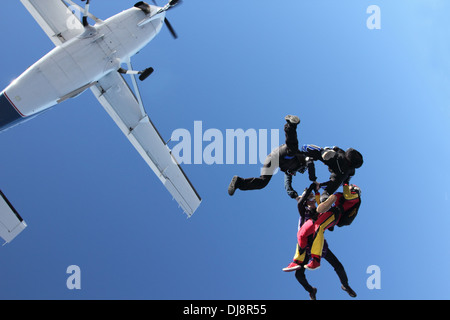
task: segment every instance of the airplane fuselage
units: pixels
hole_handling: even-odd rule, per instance
[[[77,96],[107,74],[118,70],[122,63],[126,62],[150,42],[160,32],[165,16],[164,11],[154,17],[149,23],[138,25],[147,15],[139,8],[130,8],[94,26],[89,26],[81,30],[79,36],[70,40],[55,48],[28,69],[8,86],[0,95],[0,130],[4,130],[40,113],[65,100]],[[153,11],[158,9],[152,6]]]

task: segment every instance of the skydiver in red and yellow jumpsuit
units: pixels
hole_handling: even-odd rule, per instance
[[[311,258],[308,264],[304,265],[306,269],[314,270],[320,267],[320,263],[324,242],[324,231],[335,226],[341,227],[346,225],[350,225],[355,218],[361,204],[360,189],[354,185],[344,185],[344,193],[339,192],[332,195],[324,202],[317,207],[318,217],[315,221],[311,219],[305,222],[299,230],[297,236],[299,249],[294,261],[299,264],[302,264],[305,258],[305,253],[308,242],[308,237],[313,235],[313,242],[311,248]]]

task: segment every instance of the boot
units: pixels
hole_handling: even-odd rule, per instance
[[[231,196],[233,196],[235,192],[235,191],[238,187],[238,184],[241,178],[237,176],[234,176],[231,181],[228,188],[228,194]]]
[[[298,125],[300,122],[300,120],[298,116],[292,115],[287,115],[286,117],[285,115],[285,120],[290,123],[296,125]]]

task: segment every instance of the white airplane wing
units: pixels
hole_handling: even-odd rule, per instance
[[[171,151],[161,137],[123,77],[117,72],[111,72],[90,89],[108,113],[140,154],[158,177],[184,211],[189,217],[195,212],[201,202],[200,197],[171,153]]]
[[[22,3],[45,32],[56,46],[58,46],[71,39],[83,33],[84,29],[82,24],[79,19],[66,4],[66,3],[61,0],[20,0]]]
[[[4,192],[0,191],[0,237],[7,243],[11,242],[16,236],[24,230],[27,226],[26,224],[12,205],[3,193]]]

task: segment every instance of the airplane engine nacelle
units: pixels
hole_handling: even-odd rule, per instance
[[[137,3],[133,6],[140,9],[146,13],[144,14],[150,14],[151,10],[151,8],[149,4],[143,1],[141,1]]]

